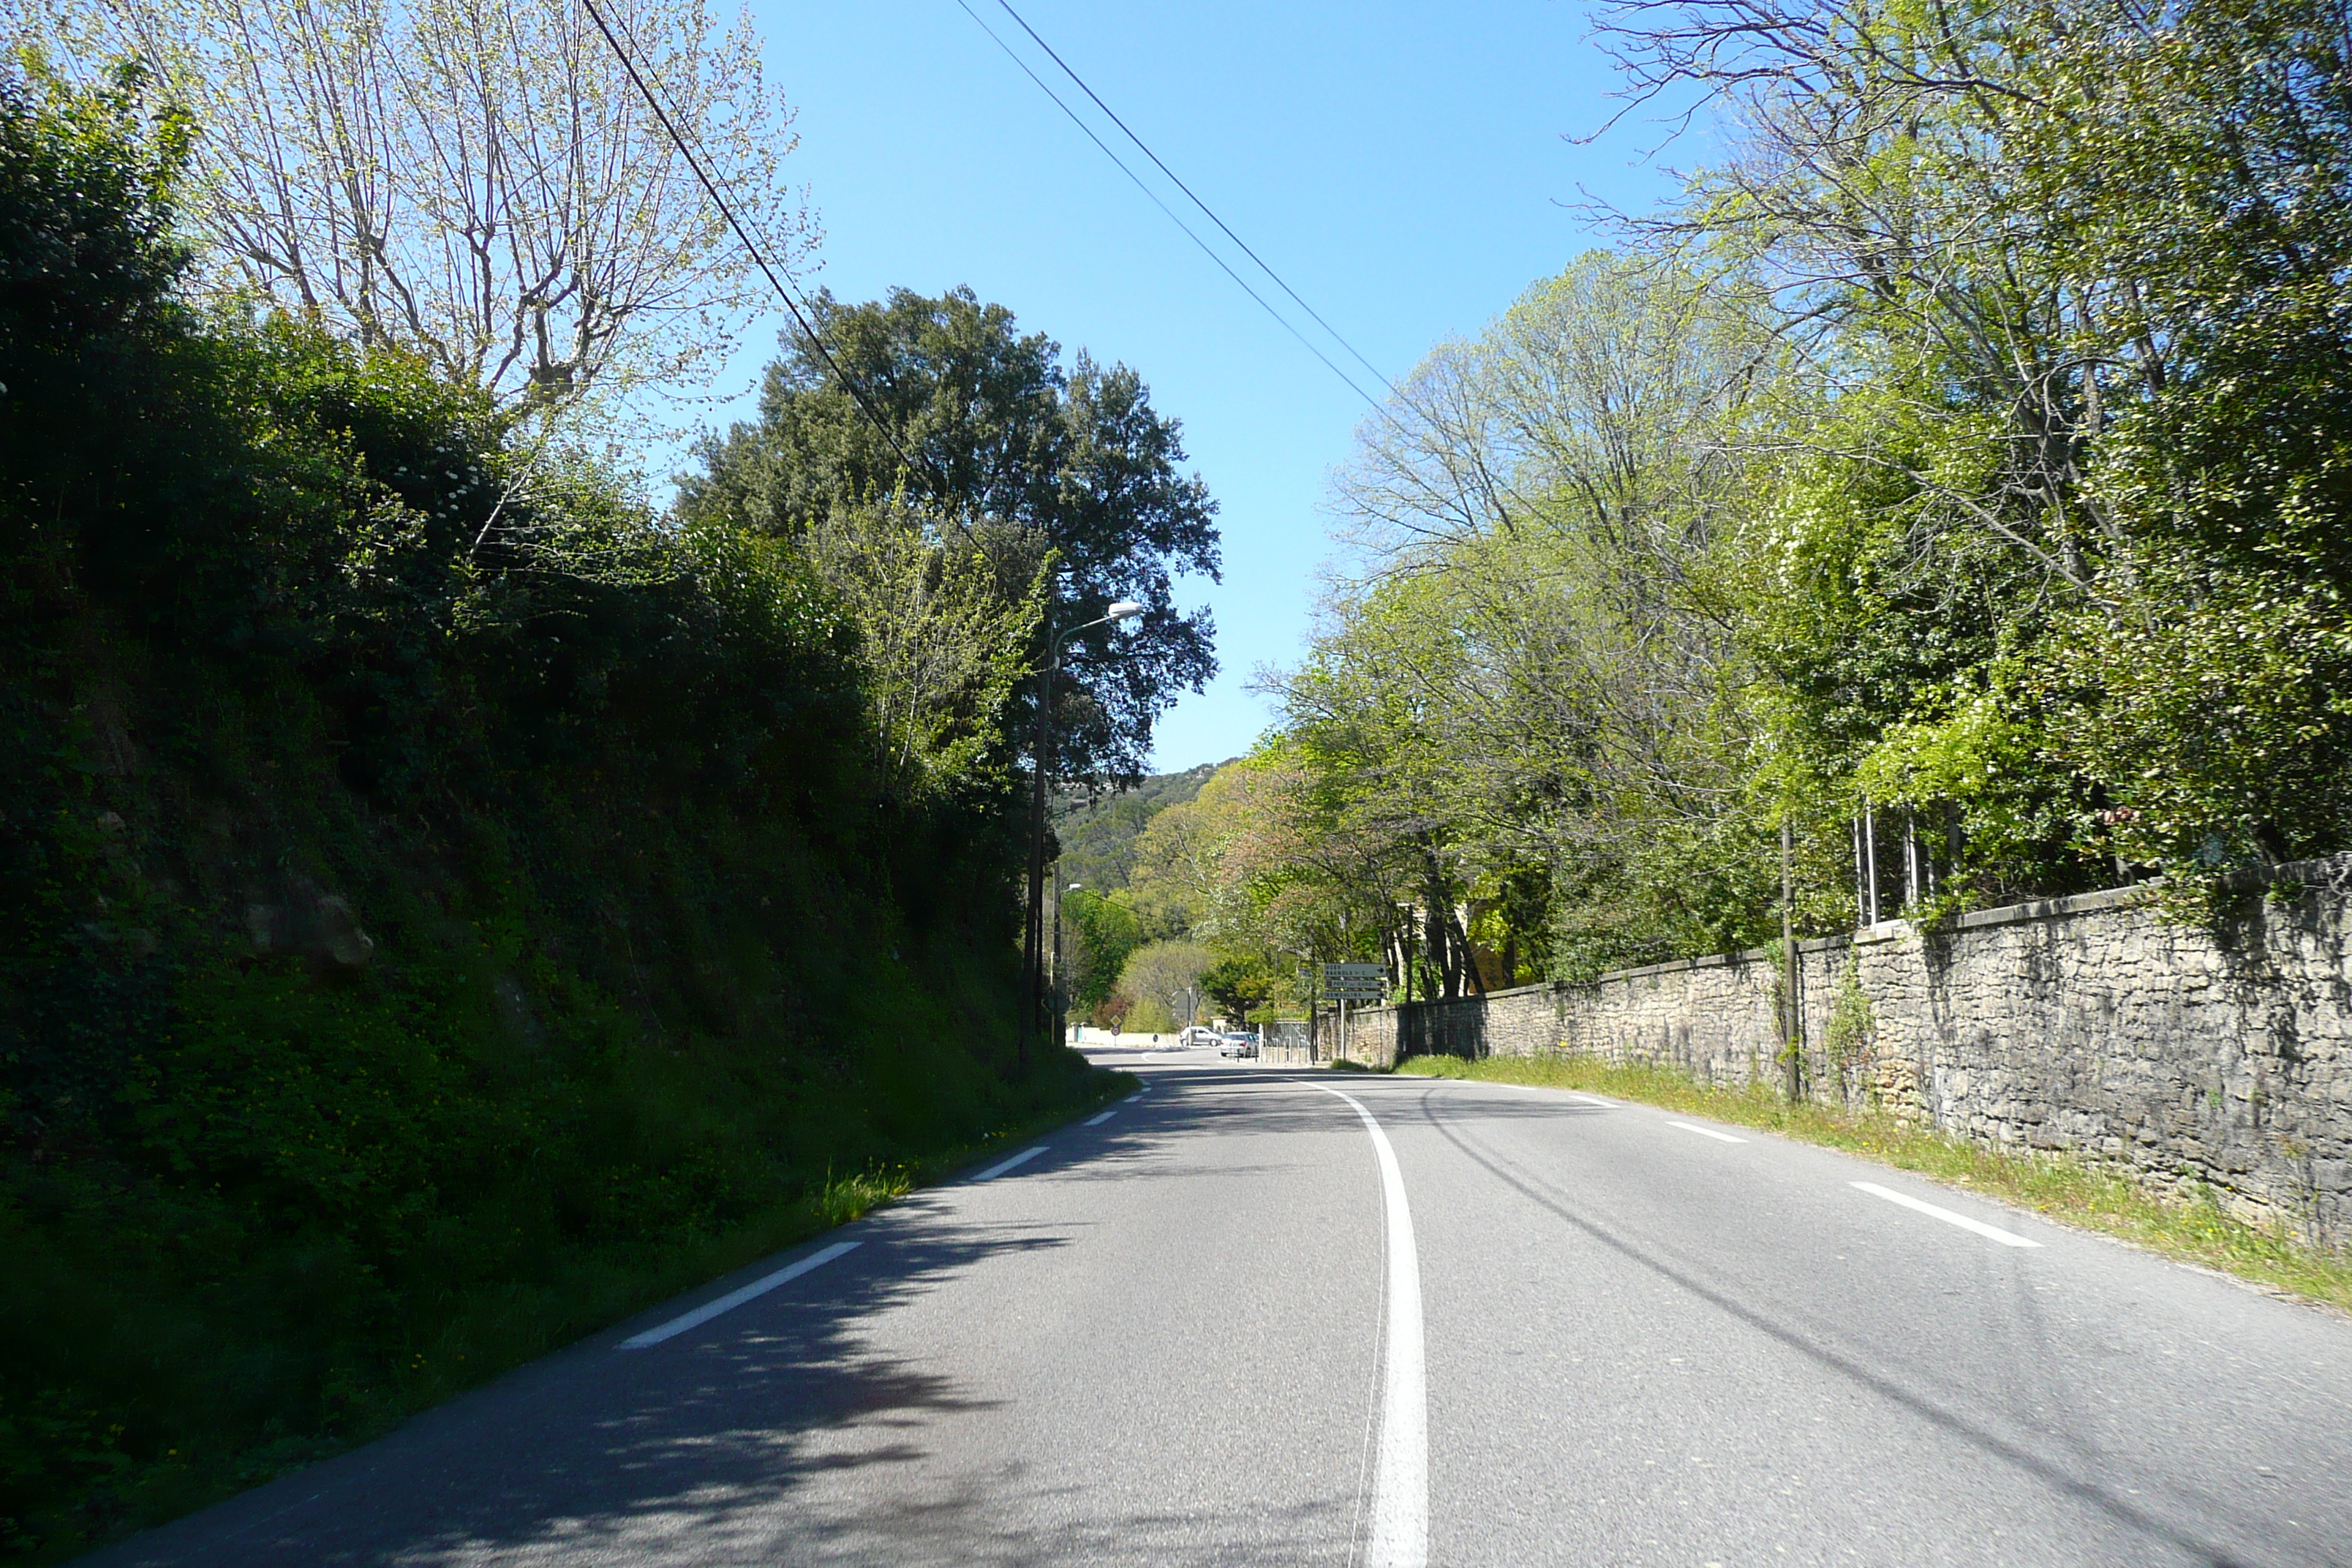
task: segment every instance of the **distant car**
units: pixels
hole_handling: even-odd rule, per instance
[[[1214,1030],[1206,1026],[1196,1025],[1184,1028],[1179,1041],[1180,1047],[1190,1048],[1215,1043],[1221,1038]]]
[[[1247,1031],[1232,1031],[1220,1037],[1219,1048],[1221,1056],[1237,1058],[1255,1058],[1258,1054],[1258,1044],[1255,1036]]]

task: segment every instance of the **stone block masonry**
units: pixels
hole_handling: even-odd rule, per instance
[[[2137,888],[1978,911],[1931,932],[1899,921],[1799,945],[1806,1091],[1831,1103],[1869,1102],[1993,1148],[2066,1152],[2116,1165],[2160,1190],[2208,1189],[2234,1215],[2334,1251],[2352,1245],[2352,905],[2346,860],[2281,867],[2244,895],[2218,931],[2172,921]],[[1532,985],[1456,1002],[1370,1009],[1351,1020],[1349,1054],[1372,1066],[1432,1051],[1470,1058],[1569,1053],[1609,1061],[1672,1066],[1717,1087],[1781,1082],[1777,965],[1761,951],[1612,972],[1590,984]]]

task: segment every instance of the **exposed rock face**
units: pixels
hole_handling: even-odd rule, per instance
[[[323,894],[312,885],[298,879],[278,903],[249,902],[245,910],[244,927],[257,954],[282,953],[299,955],[342,969],[364,968],[373,955],[376,944],[360,925],[347,899]]]
[[[89,728],[89,758],[100,777],[126,778],[144,771],[144,756],[131,733],[127,713],[129,709],[120,687],[110,680],[95,683],[82,711]]]
[[[526,989],[514,975],[500,976],[492,986],[500,1018],[510,1037],[519,1044],[531,1050],[541,1049],[545,1042],[544,1030],[538,1018]]]
[[[2231,1213],[2333,1248],[2352,1245],[2352,898],[2331,886],[2333,867],[2282,868],[2281,900],[2249,899],[2237,923],[2219,933],[2168,921],[2137,889],[1975,912],[1932,938],[1901,921],[1800,946],[1807,1085],[1826,1100],[1865,1099],[1989,1145],[2069,1152],[2117,1163],[2160,1188],[2205,1184]],[[1612,973],[1589,985],[1524,987],[1476,999],[1367,1011],[1351,1024],[1350,1055],[1377,1064],[1425,1050],[1471,1056],[1573,1052],[1612,1060],[1671,1064],[1717,1085],[1780,1080],[1776,966],[1760,951]]]
[[[363,967],[373,956],[375,943],[359,925],[348,901],[340,897],[324,897],[317,901],[314,917],[320,948],[331,962],[343,968]]]

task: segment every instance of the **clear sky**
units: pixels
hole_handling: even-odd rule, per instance
[[[1194,247],[951,0],[752,0],[771,76],[799,110],[790,177],[807,187],[824,230],[818,268],[802,280],[860,300],[901,284],[929,294],[964,283],[1064,346],[1133,365],[1150,385],[1155,407],[1181,420],[1190,458],[1222,507],[1223,584],[1186,583],[1179,597],[1214,607],[1223,674],[1161,720],[1155,763],[1168,772],[1244,752],[1269,721],[1267,707],[1246,689],[1255,669],[1296,661],[1308,631],[1318,565],[1330,554],[1324,489],[1366,406]],[[1568,142],[1607,119],[1613,79],[1578,5],[1555,0],[1499,0],[1471,5],[1210,0],[1146,5],[1128,0],[1012,0],[1029,23],[1225,222],[1388,376],[1399,377],[1444,336],[1475,332],[1528,285],[1597,241],[1573,210],[1580,186],[1623,205],[1645,205],[1666,188],[1663,174],[1636,155],[1655,127],[1633,127],[1594,147]],[[990,0],[970,5],[1147,174],[1151,173]],[[748,389],[772,349],[768,329],[721,384]],[[1155,175],[1170,201],[1207,237],[1223,240]]]

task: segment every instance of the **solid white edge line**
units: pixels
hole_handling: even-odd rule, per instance
[[[1383,1130],[1362,1103],[1338,1089],[1317,1085],[1353,1107],[1371,1137],[1381,1172],[1387,1226],[1388,1279],[1387,1347],[1381,1402],[1382,1420],[1375,1469],[1370,1533],[1363,1562],[1366,1568],[1424,1568],[1428,1556],[1428,1468],[1425,1354],[1420,1279],[1414,1236],[1399,1163]]]
[[[1107,1121],[1116,1114],[1115,1110],[1107,1110],[1084,1121],[1083,1125],[1088,1127],[1096,1126]]]
[[[2042,1243],[1873,1183],[1857,1181],[1850,1184],[1853,1187],[1900,1205],[1931,1216],[2005,1245],[2017,1247],[2041,1247]]]
[[[1001,1175],[1034,1157],[1046,1152],[1046,1146],[1041,1145],[1030,1148],[1006,1159],[971,1178],[974,1182],[984,1182]]]
[[[646,1349],[697,1327],[730,1310],[778,1288],[856,1248],[858,1241],[835,1243],[785,1268],[621,1342],[619,1350]]]
[[[1669,1120],[1667,1125],[1710,1138],[1731,1143],[1746,1143],[1748,1140],[1696,1124],[1680,1121]]]

